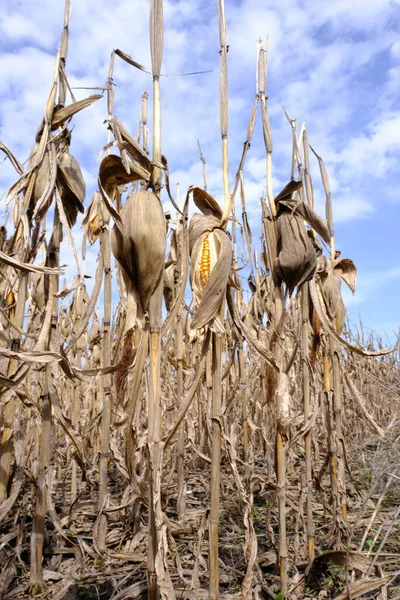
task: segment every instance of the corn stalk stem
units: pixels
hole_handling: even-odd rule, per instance
[[[52,365],[47,364],[40,401],[41,415],[41,420],[39,444],[39,470],[36,494],[36,502],[35,513],[32,526],[31,545],[31,562],[30,585],[41,588],[43,584],[42,562],[43,558],[43,548],[45,533],[45,520],[47,508],[47,490],[46,477],[50,464],[51,456],[52,415],[49,391],[52,378]],[[57,205],[54,212],[53,231],[48,251],[48,260],[51,267],[55,268],[59,266],[59,258],[61,235],[61,224]],[[58,298],[54,295],[58,292],[59,279],[58,275],[50,275],[49,298],[53,298],[52,307],[51,327],[47,342],[47,349],[52,349],[58,324]]]
[[[108,470],[110,447],[110,431],[112,406],[111,383],[111,374],[107,374],[103,376],[103,386],[102,393],[103,401],[100,440],[99,475],[99,491],[98,506],[100,512],[103,509],[107,493],[108,485]],[[103,330],[103,366],[109,365],[111,361],[111,314],[112,292],[111,255],[109,232],[107,226],[101,236],[101,251],[103,256],[104,274],[104,307]],[[100,518],[98,544],[100,551],[105,551],[106,547],[107,521],[106,514],[102,512]],[[109,215],[107,215],[106,222],[109,222]]]
[[[308,281],[303,286],[301,291],[302,307],[302,364],[303,386],[303,396],[304,426],[307,427],[311,418],[310,389],[309,350],[309,333],[310,329],[309,316],[309,305],[310,299]],[[312,428],[310,428],[305,435],[305,466],[307,493],[306,509],[307,545],[307,552],[310,565],[314,558],[314,549],[315,531],[313,517],[312,499],[313,493],[312,464]]]
[[[179,519],[184,519],[186,510],[185,503],[184,460],[185,432],[184,423],[181,423],[178,430],[177,453],[177,469],[178,491],[178,513]],[[183,315],[181,310],[177,318],[176,333],[176,348],[177,370],[177,394],[178,406],[181,406],[183,398],[183,355],[184,351],[183,342]]]
[[[228,50],[226,38],[226,29],[224,0],[217,0],[218,4],[219,31],[220,51],[220,123],[222,146],[222,168],[223,176],[224,206],[222,220],[222,224],[225,225],[230,215],[232,208],[231,196],[229,189],[228,145],[228,83],[227,60],[227,54]]]
[[[0,449],[0,502],[6,499],[11,470],[13,443],[12,439],[13,431],[13,422],[16,408],[15,404],[16,400],[13,394],[4,408]],[[16,311],[15,313],[14,322],[20,329],[23,327],[24,319],[25,303],[27,287],[27,274],[23,273],[19,276]],[[11,349],[14,351],[20,351],[21,335],[17,330],[11,329]],[[14,359],[10,359],[7,370],[7,376],[10,377],[15,371],[19,363]]]
[[[148,537],[148,560],[147,564],[148,570],[149,596],[149,600],[157,600],[159,593],[156,570],[156,557],[158,546],[158,533],[156,525],[156,518],[154,502],[154,491],[156,487],[155,481],[158,475],[158,469],[161,468],[159,457],[159,447],[161,439],[161,428],[160,367],[160,329],[156,330],[150,330],[149,343],[150,365],[150,377],[148,415],[148,435],[149,457],[148,461],[149,469],[149,514]]]
[[[223,338],[222,334],[217,333],[213,333],[212,344],[212,403],[211,408],[212,430],[211,473],[210,492],[209,543],[210,547],[209,566],[210,571],[209,580],[209,600],[217,600],[219,597],[219,586],[218,545],[219,510],[220,502],[220,473],[221,451],[221,420],[222,384],[221,379]]]

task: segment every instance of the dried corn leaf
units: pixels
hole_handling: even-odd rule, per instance
[[[141,167],[143,176],[141,178],[147,181],[150,179],[151,167],[151,161],[147,154],[131,136],[117,117],[113,117],[110,122],[110,124],[117,140],[119,136],[124,144],[124,147],[130,156],[132,160],[136,162]]]
[[[36,265],[28,263],[24,263],[12,257],[7,255],[0,251],[0,259],[6,264],[15,268],[26,272],[47,274],[48,275],[60,275],[64,274],[63,267],[65,265],[55,268],[51,268],[46,266]]]
[[[163,0],[150,0],[150,45],[151,55],[152,71],[153,77],[159,77],[161,74],[161,68],[163,49]]]
[[[54,111],[52,119],[51,126],[52,131],[54,131],[60,127],[69,119],[83,109],[89,106],[104,96],[101,94],[97,94],[88,97],[88,98],[75,102],[65,107],[56,107]]]
[[[368,351],[353,345],[348,342],[339,335],[330,323],[328,315],[327,315],[324,307],[324,303],[321,291],[314,280],[310,280],[310,291],[312,302],[320,320],[326,331],[330,333],[337,342],[350,351],[362,356],[382,356],[393,352],[393,350],[384,348],[384,349],[377,351]]]
[[[126,170],[123,164],[121,157],[112,154],[105,157],[102,161],[99,168],[99,178],[103,188],[109,194],[120,185],[136,181],[142,178],[141,174],[136,173],[134,168],[129,174]]]
[[[127,54],[121,50],[119,49],[115,49],[114,51],[116,55],[132,66],[144,72],[149,73],[149,72],[146,68],[135,61]]]
[[[372,560],[371,558],[360,553],[352,551],[340,550],[331,550],[323,553],[315,557],[310,570],[310,577],[314,568],[318,573],[322,565],[327,565],[331,564],[337,566],[343,566],[350,570],[355,569],[365,574],[368,570]]]
[[[274,199],[275,203],[291,199],[294,192],[298,191],[302,186],[302,182],[301,181],[297,181],[292,179],[281,191]]]
[[[357,581],[352,584],[343,592],[334,598],[334,600],[346,600],[350,597],[353,599],[355,599],[375,591],[386,584],[387,584],[390,578],[388,577],[377,579],[362,579],[361,581]]]
[[[193,192],[193,199],[195,204],[201,211],[205,215],[214,217],[220,219],[222,218],[222,210],[216,200],[202,188],[195,187],[193,188],[189,188],[189,192]]]
[[[4,143],[0,141],[0,150],[4,152],[18,173],[21,175],[25,172],[22,166],[18,160],[15,156]]]
[[[230,287],[228,285],[227,292],[227,301],[230,314],[237,329],[242,336],[247,342],[259,355],[262,358],[272,367],[276,370],[279,370],[275,359],[271,352],[264,346],[262,342],[252,335],[251,331],[241,319]]]
[[[334,271],[337,275],[343,279],[343,280],[354,294],[355,290],[358,273],[357,274],[357,269],[354,263],[351,259],[345,258],[335,260],[333,265]]]

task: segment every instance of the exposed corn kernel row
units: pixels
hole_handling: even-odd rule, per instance
[[[200,261],[200,278],[203,288],[206,284],[210,275],[210,248],[208,236],[203,241],[201,256]]]

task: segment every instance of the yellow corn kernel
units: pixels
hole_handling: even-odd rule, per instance
[[[200,259],[200,280],[204,288],[210,275],[210,246],[208,236],[203,241],[201,256]]]

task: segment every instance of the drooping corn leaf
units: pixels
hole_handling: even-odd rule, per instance
[[[100,94],[96,94],[91,96],[87,98],[73,103],[67,106],[58,108],[58,110],[56,106],[52,119],[51,126],[52,131],[54,131],[60,127],[69,119],[77,113],[83,109],[89,106],[104,96]]]
[[[204,215],[208,216],[212,216],[218,219],[222,219],[222,210],[216,200],[207,192],[201,188],[197,187],[194,187],[189,189],[193,194],[193,198],[194,202],[199,209]]]
[[[355,293],[356,283],[358,275],[356,266],[352,260],[347,258],[342,258],[335,261],[333,267],[336,274],[343,279],[343,280],[353,293]]]

